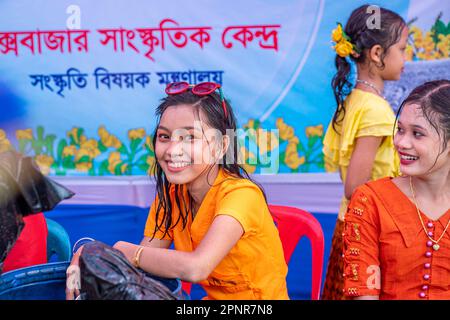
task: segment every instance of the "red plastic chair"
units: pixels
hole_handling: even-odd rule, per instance
[[[319,300],[322,277],[324,250],[324,235],[320,224],[313,215],[303,210],[293,207],[273,205],[269,205],[269,209],[276,224],[278,229],[283,248],[286,263],[288,264],[296,246],[303,236],[309,237],[312,247],[312,291],[311,296],[312,300]],[[188,282],[182,282],[182,289],[189,294],[191,289],[192,284]]]
[[[310,240],[312,248],[312,285],[311,300],[320,300],[320,291],[322,278],[324,249],[324,235],[320,224],[313,215],[303,210],[293,207],[273,205],[269,205],[269,209],[276,224],[278,229],[284,252],[286,263],[289,263],[291,257],[300,239],[305,236]]]

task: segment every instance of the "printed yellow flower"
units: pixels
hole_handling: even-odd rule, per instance
[[[128,131],[128,136],[130,140],[141,139],[146,135],[145,129],[143,128],[139,128],[137,129],[132,129]]]
[[[323,136],[323,124],[315,126],[310,126],[305,129],[306,136],[309,138],[314,136],[318,136],[319,137]]]
[[[112,147],[118,149],[122,146],[122,144],[119,139],[115,136],[109,133],[104,126],[100,126],[98,130],[98,133],[101,139],[102,144],[106,147]]]
[[[432,34],[431,32],[427,32],[425,39],[424,38],[423,48],[425,51],[426,52],[431,54],[434,50],[435,48],[435,44],[433,39]]]
[[[154,173],[154,166],[156,162],[155,158],[152,156],[147,156],[146,162],[149,166],[148,171],[147,169],[147,174],[149,175],[153,175]]]
[[[282,118],[278,118],[276,122],[276,127],[277,127],[279,131],[279,135],[280,139],[285,141],[288,140],[294,136],[294,129],[286,124],[284,122]]]
[[[418,49],[422,49],[424,44],[424,39],[422,38],[420,38],[414,41],[414,46]]]
[[[262,155],[270,151],[272,151],[279,146],[279,139],[277,135],[274,132],[270,131],[260,128],[258,128],[257,133],[257,146],[258,144],[259,153]]]
[[[86,140],[81,143],[80,147],[83,148],[95,151],[98,147],[98,143],[97,141],[93,139],[88,139],[90,140]]]
[[[106,129],[105,126],[100,126],[98,129],[98,134],[102,140],[107,138],[110,134],[109,133]]]
[[[421,40],[423,36],[422,34],[422,30],[416,26],[412,26],[410,29],[410,32],[413,36],[414,43],[415,42],[419,40],[419,41]]]
[[[285,153],[285,159],[284,161],[287,166],[292,169],[296,169],[305,162],[305,157],[299,157],[298,155],[297,148],[297,144],[295,143],[288,143]]]
[[[421,29],[416,26],[412,26],[410,29],[410,33],[412,33],[414,35],[420,34],[422,33]]]
[[[336,44],[334,48],[336,52],[339,56],[344,58],[348,56],[353,53],[353,45],[349,42],[345,40],[342,41]]]
[[[427,54],[423,52],[419,52],[418,54],[417,52],[417,57],[421,60],[429,60],[429,58]]]
[[[449,58],[450,46],[450,34],[446,36],[445,36],[442,34],[438,35],[439,41],[436,47],[439,51],[441,54],[442,58]]]
[[[90,162],[85,162],[81,163],[78,163],[74,166],[76,166],[76,170],[82,172],[88,172],[92,167],[92,163]]]
[[[2,152],[7,151],[12,149],[12,146],[10,142],[7,138],[6,134],[4,130],[0,129],[0,152]]]
[[[115,169],[118,164],[122,163],[122,161],[120,157],[120,153],[118,152],[112,152],[109,154],[108,161],[108,171],[113,174],[115,173]]]
[[[255,155],[244,147],[245,146],[241,146],[240,151],[240,155],[239,155],[241,166],[249,173],[253,173],[256,171],[257,159]]]
[[[332,31],[332,40],[336,43],[340,42],[343,38],[343,32],[342,25],[339,23],[337,27]]]
[[[407,62],[408,61],[412,61],[414,56],[414,50],[412,46],[411,45],[407,45],[405,52]]]
[[[109,154],[108,161],[110,163],[114,163],[121,162],[120,152],[112,152]]]
[[[437,43],[435,40],[435,31],[430,31],[424,32],[419,28],[415,26],[410,28],[414,41],[412,48],[407,48],[406,53],[407,60],[413,60],[415,54],[417,59],[422,60],[433,60],[444,59],[449,58],[450,50],[450,35],[438,34],[437,37]]]
[[[99,154],[100,156],[100,152],[98,149],[98,143],[97,141],[93,139],[88,139],[90,140],[83,141],[80,146],[80,148],[76,153],[75,157],[75,161],[81,160],[80,159],[85,156],[88,156],[90,160],[96,158]]]
[[[247,123],[243,125],[243,128],[246,129],[254,128],[255,122],[253,119],[249,119]]]
[[[77,150],[76,146],[72,145],[70,145],[65,147],[64,147],[62,155],[63,157],[67,157],[75,155],[75,154],[77,151]]]
[[[256,166],[254,165],[250,165],[245,163],[241,165],[247,173],[252,174],[256,171]]]
[[[293,137],[288,140],[288,144],[294,144],[298,145],[299,143],[299,138],[295,136],[296,137]]]
[[[75,161],[77,162],[82,158],[86,156],[87,157],[90,159],[91,159],[90,155],[90,151],[87,149],[83,149],[81,148],[77,150],[75,154]]]
[[[439,53],[435,52],[429,53],[431,52],[419,52],[417,55],[418,58],[422,60],[434,60],[439,58]]]
[[[79,140],[80,145],[87,141],[88,140],[86,136],[85,135],[81,135],[80,138],[80,142]]]
[[[33,139],[33,133],[31,128],[23,130],[17,130],[16,132],[16,136],[17,140],[25,139],[29,140]]]
[[[35,160],[41,171],[44,175],[48,175],[50,172],[50,168],[53,163],[54,163],[54,159],[50,156],[44,155],[39,155],[35,157]]]
[[[69,131],[67,133],[68,138],[70,138],[72,137],[74,142],[77,144],[81,143],[78,137],[79,132],[80,128],[74,127]]]

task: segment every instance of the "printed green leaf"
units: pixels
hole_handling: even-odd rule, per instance
[[[57,159],[59,162],[62,158],[64,148],[67,146],[67,143],[65,139],[61,139],[59,143],[58,142],[57,153]]]
[[[115,166],[114,171],[115,175],[123,175],[121,171],[121,167],[123,163],[124,162],[121,162]]]
[[[103,144],[101,140],[99,141],[98,142],[98,148],[101,153],[105,152],[107,149],[107,147]]]
[[[84,155],[86,156],[82,156],[77,162],[78,163],[86,163],[91,161],[89,157],[90,156]]]
[[[37,140],[41,140],[40,141],[44,140],[44,128],[42,126],[38,126],[37,129]]]
[[[125,145],[123,143],[121,146],[117,151],[124,155],[128,155],[129,153]]]
[[[138,163],[138,168],[143,171],[146,172],[148,171],[149,167],[150,166],[146,163],[140,163],[139,165]]]
[[[99,175],[103,176],[104,175],[109,173],[108,168],[108,162],[109,161],[105,160],[101,162],[99,169]]]
[[[141,143],[144,140],[141,138],[137,138],[139,139],[134,139],[131,141],[130,148],[131,152],[135,153],[138,147]]]

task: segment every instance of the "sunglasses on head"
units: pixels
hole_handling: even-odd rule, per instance
[[[223,110],[226,118],[227,118],[227,110],[225,101],[220,84],[212,82],[204,82],[194,85],[190,84],[187,82],[175,82],[167,84],[165,91],[167,95],[174,95],[179,94],[185,92],[190,89],[192,93],[198,96],[204,96],[208,95],[212,93],[216,90],[219,89],[220,96]]]

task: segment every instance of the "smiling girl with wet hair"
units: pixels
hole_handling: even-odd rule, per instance
[[[260,187],[253,182],[239,163],[237,139],[235,134],[236,126],[233,110],[222,94],[220,85],[213,83],[204,83],[193,86],[186,83],[172,83],[166,89],[167,96],[156,110],[158,121],[153,141],[156,158],[155,173],[157,194],[150,210],[142,242],[138,245],[119,241],[114,247],[122,252],[136,267],[154,275],[167,278],[178,278],[187,282],[199,283],[207,293],[206,299],[289,299],[286,284],[287,267],[279,235],[268,208],[264,193]],[[168,249],[173,243],[176,250]]]
[[[367,183],[357,189],[352,197],[346,217],[344,237],[344,254],[345,292],[346,296],[361,299],[450,299],[450,122],[450,80],[440,80],[428,82],[414,89],[400,107],[397,117],[397,128],[394,139],[395,146],[401,160],[400,167],[402,175],[396,178],[388,177]]]

